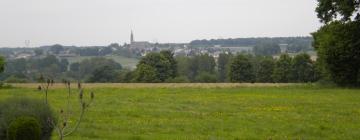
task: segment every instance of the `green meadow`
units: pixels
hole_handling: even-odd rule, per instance
[[[268,139],[315,139],[360,139],[360,89],[327,88],[310,85],[289,85],[287,86],[217,87],[154,87],[150,86],[134,87],[85,87],[85,93],[92,91],[95,93],[95,101],[86,113],[84,119],[77,132],[65,138],[65,140],[139,140],[207,140]],[[16,87],[9,89],[0,89],[0,100],[5,100],[13,96],[24,96],[42,99],[44,95],[32,87]],[[55,113],[66,106],[66,88],[54,88],[49,90],[49,101]],[[71,104],[73,121],[78,114],[77,90],[73,88]],[[54,130],[53,139],[58,139]],[[86,93],[84,98],[89,98]]]

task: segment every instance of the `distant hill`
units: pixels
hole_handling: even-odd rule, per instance
[[[231,39],[233,38],[227,39],[220,39],[200,40],[195,40],[190,42],[189,45],[194,46],[213,46],[218,45],[226,47],[237,47],[241,46],[243,47],[250,46],[248,47],[254,46],[258,44],[265,43],[266,43],[287,44],[291,46],[303,46],[310,47],[312,43],[313,39],[312,37],[274,37],[272,38],[268,37],[265,37],[261,38],[237,38]]]

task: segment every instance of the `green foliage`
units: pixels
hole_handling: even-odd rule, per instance
[[[178,75],[183,76],[190,77],[190,68],[189,70],[190,64],[190,57],[184,56],[177,56],[176,59],[177,63],[177,67]]]
[[[164,82],[168,79],[174,78],[177,74],[177,64],[174,58],[172,53],[168,51],[163,51],[160,53],[151,53],[147,54],[144,58],[142,58],[137,66],[137,68],[135,74],[135,81],[138,82]]]
[[[168,79],[164,82],[169,83],[189,83],[190,82],[188,78],[185,76],[177,76],[177,77],[170,79]]]
[[[358,75],[360,68],[360,21],[350,22],[346,23],[338,22],[333,22],[320,28],[317,32],[313,33],[314,39],[314,46],[317,50],[320,62],[322,62],[320,66],[325,67],[324,69],[328,70],[330,76],[332,80],[337,84],[341,86],[354,86],[359,85]]]
[[[227,80],[227,76],[229,71],[229,66],[231,61],[232,55],[230,54],[221,53],[220,55],[219,53],[219,57],[217,62],[218,62],[217,66],[218,80],[220,82],[225,82]]]
[[[212,74],[215,73],[215,65],[216,67],[215,59],[211,56],[208,54],[201,54],[203,55],[199,55],[194,58],[196,62],[198,67],[197,68],[197,72],[199,73],[203,72],[207,72]]]
[[[338,19],[339,15],[340,16],[342,21],[351,21],[351,19],[354,15],[354,13],[358,15],[355,16],[355,20],[359,20],[360,19],[359,10],[360,1],[358,0],[316,0],[318,1],[318,5],[316,9],[316,11],[318,14],[318,19],[319,17],[321,21],[325,23],[328,23],[334,20]]]
[[[41,135],[42,139],[46,140],[50,139],[51,133],[53,129],[53,126],[49,125],[48,120],[50,118],[55,119],[51,110],[49,106],[45,104],[42,100],[32,99],[21,97],[15,97],[17,98],[12,98],[4,100],[0,102],[0,139],[5,139],[6,137],[6,132],[7,128],[9,128],[11,122],[15,120],[17,118],[24,116],[29,116],[33,117],[40,123],[41,131]]]
[[[216,62],[215,64],[215,59],[211,56],[207,54],[200,54],[202,55],[197,55],[193,57],[179,57],[176,59],[178,62],[178,67],[179,75],[185,76],[189,77],[188,78],[191,82],[195,82],[197,80],[195,79],[200,73],[205,72],[212,73],[210,74],[216,75],[215,70]]]
[[[12,75],[6,79],[5,80],[6,83],[28,83],[29,82],[26,78],[15,76],[17,75]]]
[[[169,61],[170,65],[170,77],[174,78],[175,77],[176,77],[178,73],[177,70],[177,62],[174,57],[174,54],[170,51],[162,51],[159,53],[163,56]]]
[[[194,47],[201,46],[207,46],[212,47],[216,45],[220,45],[226,47],[237,47],[242,46],[246,47],[255,46],[262,43],[271,43],[278,44],[282,43],[287,44],[291,46],[302,46],[306,48],[312,47],[311,46],[312,38],[310,37],[275,37],[271,38],[267,37],[261,37],[259,38],[239,38],[219,39],[201,40],[197,40],[191,41],[189,45]]]
[[[103,66],[95,69],[92,73],[90,77],[87,81],[87,82],[94,83],[105,83],[116,82],[118,73],[117,71],[114,67],[108,66]]]
[[[2,73],[4,71],[5,67],[5,61],[3,57],[1,55],[0,57],[0,73]]]
[[[257,45],[256,45],[253,50],[255,55],[260,56],[270,56],[275,55],[281,53],[281,50],[279,45],[275,43],[262,43]]]
[[[21,117],[17,118],[11,122],[7,131],[7,139],[10,140],[40,140],[41,138],[41,130],[39,122],[34,118],[32,117]]]
[[[76,62],[74,64],[73,62],[70,66],[70,71],[75,72],[79,72],[80,68],[80,63]]]
[[[293,75],[292,77],[295,82],[298,82],[303,83],[316,81],[315,72],[315,68],[314,64],[310,58],[311,57],[307,54],[303,53],[294,57],[292,65]]]
[[[246,82],[254,82],[255,78],[253,67],[248,57],[244,55],[237,55],[232,61],[230,65],[230,69],[229,76],[231,82],[241,82],[239,83]]]
[[[113,70],[120,70],[122,69],[122,65],[114,61],[114,60],[101,57],[93,57],[95,58],[86,59],[81,62],[80,61],[79,68],[77,69],[76,63],[73,67],[72,70],[78,70],[80,71],[72,71],[75,72],[76,74],[80,74],[80,78],[91,77],[95,71],[95,70],[100,71],[106,67],[110,68]]]
[[[259,61],[258,67],[256,71],[256,82],[263,83],[269,83],[273,82],[272,74],[274,70],[275,65],[275,61],[270,57],[263,57],[265,58],[261,58]]]
[[[160,79],[158,79],[157,75],[158,73],[155,68],[149,65],[143,64],[139,64],[137,67],[135,74],[135,81],[139,82],[152,83],[156,83],[161,82]]]
[[[274,70],[272,75],[274,82],[281,83],[287,83],[292,81],[292,59],[289,55],[285,54],[282,54],[275,64]]]
[[[360,40],[360,0],[349,0],[345,1],[331,0],[318,0],[318,5],[315,11],[318,13],[318,17],[325,25],[316,32],[312,34],[314,39],[313,45],[317,51],[319,57],[317,66],[320,66],[315,70],[317,70],[322,79],[329,79],[338,85],[343,86],[358,86],[360,82],[358,77],[359,71],[359,64],[360,48],[359,50]]]
[[[206,72],[201,72],[195,77],[195,81],[201,83],[216,83],[217,80],[216,75]]]
[[[39,49],[35,49],[34,52],[36,56],[40,56],[44,54],[44,51],[42,49],[38,48]]]

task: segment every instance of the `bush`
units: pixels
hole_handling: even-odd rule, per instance
[[[44,140],[49,140],[52,132],[53,128],[48,122],[49,117],[50,118],[55,119],[51,110],[49,106],[45,104],[43,100],[31,99],[23,97],[12,97],[14,98],[7,99],[0,102],[0,139],[5,139],[6,137],[6,132],[10,125],[12,121],[13,121],[17,118],[24,116],[29,116],[34,117],[40,124],[41,132],[41,138]]]
[[[168,79],[164,82],[169,83],[189,83],[190,82],[188,78],[185,76],[180,76],[170,79]]]
[[[9,77],[4,81],[7,83],[26,83],[29,81],[27,79],[18,77],[13,75]]]
[[[40,140],[41,134],[41,130],[39,122],[33,117],[20,117],[15,120],[11,122],[7,131],[7,136],[8,140]]]
[[[196,82],[205,83],[216,83],[217,79],[215,74],[213,74],[206,72],[201,72],[200,74],[195,77]]]

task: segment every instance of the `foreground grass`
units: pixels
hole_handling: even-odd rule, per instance
[[[360,135],[360,90],[352,89],[329,89],[310,86],[288,86],[272,87],[255,87],[217,88],[183,87],[129,88],[123,87],[119,88],[113,87],[100,88],[102,87],[91,88],[96,94],[95,103],[86,114],[85,118],[78,131],[65,139],[69,140],[84,139],[100,139],[104,140],[127,139],[138,140],[142,139],[165,140],[173,139],[182,140],[214,139],[218,140],[241,139],[358,139]],[[12,96],[30,96],[36,98],[42,98],[42,94],[34,88],[23,88],[5,89],[0,90],[0,101]],[[51,91],[49,97],[55,111],[65,106],[66,90],[58,88]],[[72,100],[73,110],[77,107],[76,101]],[[74,98],[78,97],[74,91]],[[54,132],[54,140],[57,138]]]

